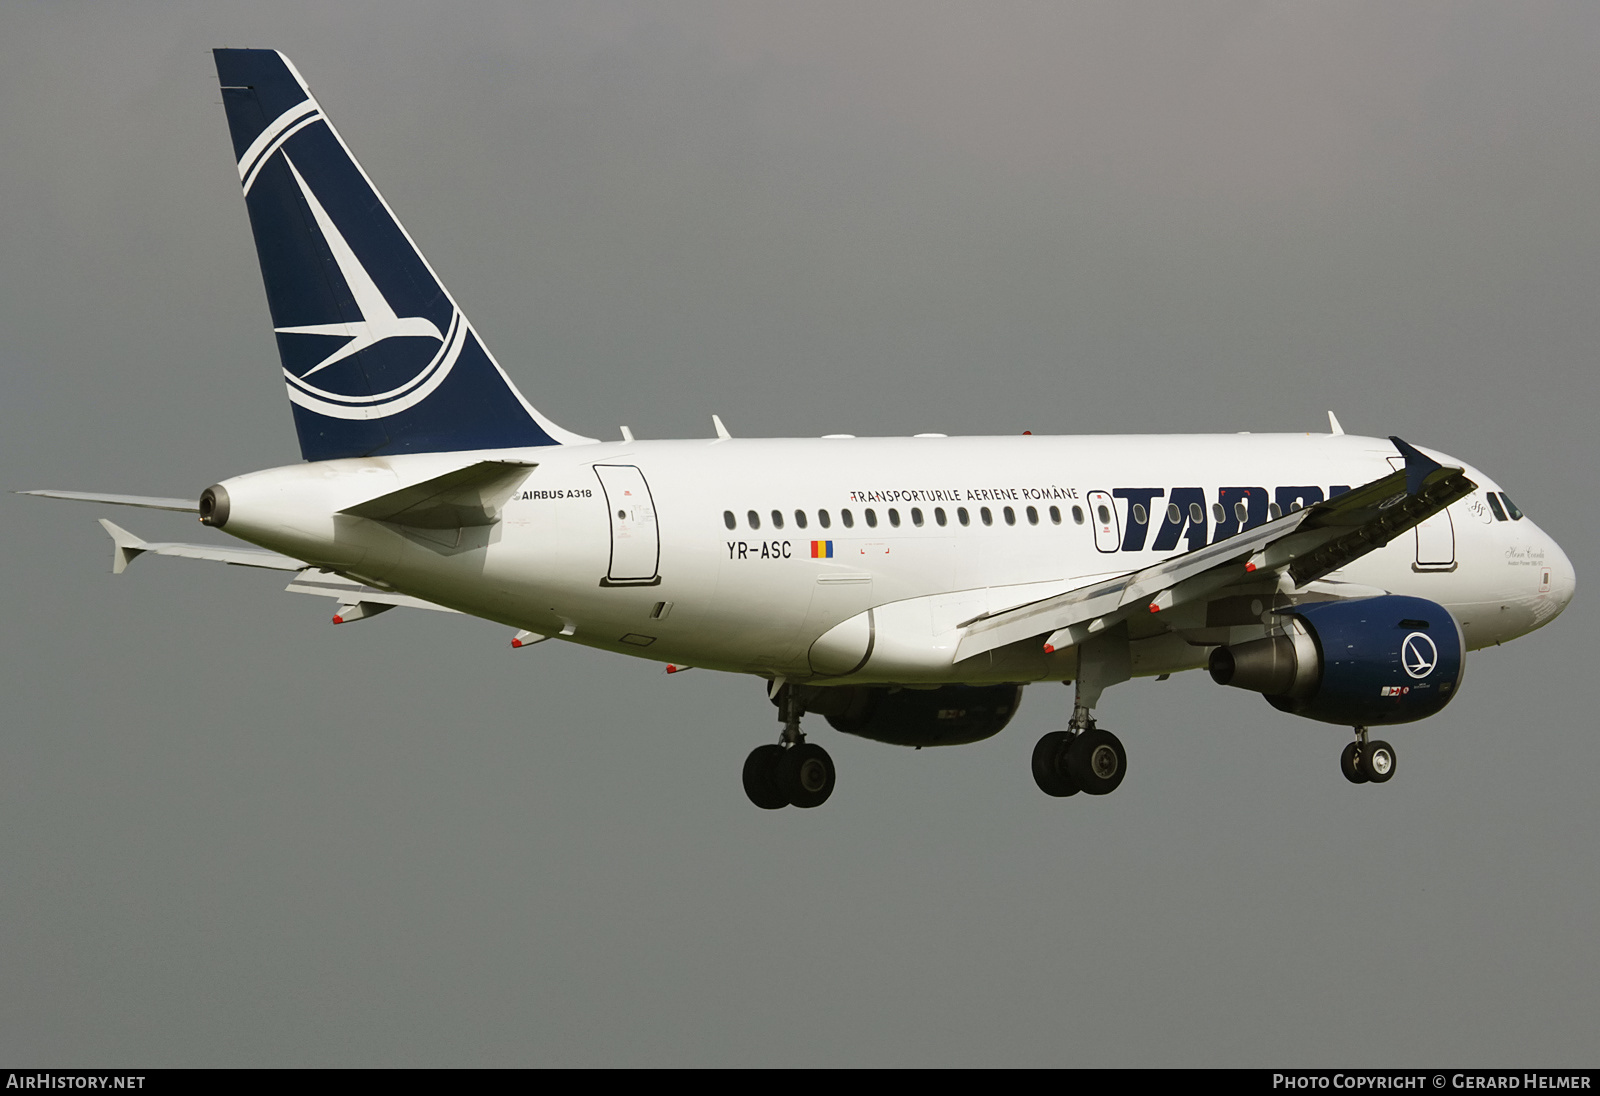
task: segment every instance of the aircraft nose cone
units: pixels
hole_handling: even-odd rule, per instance
[[[1564,610],[1574,597],[1576,584],[1575,571],[1569,558],[1553,539],[1549,539],[1546,557],[1550,570],[1550,596],[1557,606],[1557,614]]]

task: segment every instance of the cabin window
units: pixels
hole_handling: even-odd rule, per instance
[[[965,527],[970,524],[970,518],[968,510],[963,507],[957,507],[957,517],[961,526]]]
[[[783,515],[781,511],[775,509],[771,513],[772,522],[775,529],[782,529],[784,524]]]
[[[1268,511],[1269,519],[1275,520],[1282,516],[1282,510],[1276,501],[1269,502]]]
[[[869,528],[875,528],[878,523],[877,516],[874,509],[868,508],[864,510],[865,520]]]
[[[1495,519],[1499,521],[1507,521],[1508,517],[1504,511],[1498,498],[1494,492],[1487,492],[1486,497],[1488,504]]]
[[[1504,492],[1500,492],[1499,496],[1503,503],[1507,512],[1512,520],[1522,520],[1525,514],[1519,509],[1515,505]]]
[[[1143,525],[1148,523],[1148,513],[1145,507],[1141,504],[1135,503],[1132,508],[1132,516],[1135,524]]]
[[[921,527],[924,525],[924,519],[923,512],[918,508],[913,508],[910,512],[911,518],[914,526]]]
[[[1003,513],[1005,521],[1008,526],[1014,526],[1016,523],[1016,515],[1014,509],[1009,506],[1003,507]]]
[[[891,526],[898,528],[901,523],[900,515],[896,508],[889,508],[888,515]]]
[[[1057,525],[1061,524],[1062,518],[1060,510],[1057,506],[1053,505],[1049,508],[1049,513],[1052,523]]]
[[[935,521],[938,526],[943,527],[947,525],[947,515],[941,506],[934,510]]]
[[[1102,525],[1111,525],[1111,519],[1110,511],[1106,505],[1101,504],[1096,507],[1096,514],[1099,521]]]
[[[1204,524],[1205,519],[1204,510],[1200,503],[1196,502],[1191,502],[1189,506],[1189,518],[1191,523],[1198,526]]]
[[[826,529],[831,527],[831,520],[828,510],[818,510],[818,520],[819,524],[822,528]]]
[[[1303,508],[1304,504],[1303,499],[1297,496],[1292,502],[1290,506],[1290,512],[1296,512]]]
[[[1220,502],[1213,504],[1213,517],[1216,523],[1220,524],[1226,521],[1226,511]]]
[[[805,511],[797,509],[794,513],[794,517],[796,526],[801,529],[807,528],[807,516]]]
[[[991,510],[987,507],[980,507],[980,519],[985,526],[992,526],[993,522],[993,516]]]
[[[1072,514],[1075,524],[1082,526],[1085,521],[1085,514],[1083,508],[1077,504],[1072,507]]]
[[[760,527],[760,516],[756,511],[752,510],[747,513],[747,517],[749,526],[752,530],[758,530]]]
[[[1234,504],[1234,512],[1238,521],[1242,526],[1246,523],[1248,516],[1248,508],[1245,500],[1241,499]]]
[[[852,513],[849,509],[841,509],[841,520],[843,525],[847,528],[853,528],[854,520]]]
[[[1182,521],[1182,511],[1174,502],[1167,507],[1166,518],[1168,523],[1174,525],[1179,525]]]
[[[1039,515],[1037,509],[1031,505],[1026,508],[1026,514],[1030,525],[1039,525]]]
[[[736,529],[737,524],[735,514],[731,511],[724,511],[724,522],[727,529],[732,530]]]

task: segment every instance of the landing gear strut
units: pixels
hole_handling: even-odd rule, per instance
[[[1359,725],[1355,730],[1357,740],[1348,744],[1341,753],[1341,771],[1351,783],[1384,783],[1393,777],[1396,763],[1395,751],[1389,743],[1379,740],[1368,741],[1368,728]]]
[[[818,807],[830,797],[835,784],[835,769],[831,758],[822,747],[806,742],[800,728],[801,706],[789,685],[779,685],[776,697],[783,726],[778,743],[759,746],[748,757],[743,768],[743,783],[747,795],[754,804],[763,809],[772,810],[791,805],[802,808]]]

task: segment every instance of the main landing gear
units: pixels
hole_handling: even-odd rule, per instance
[[[1080,653],[1080,672],[1075,684],[1074,707],[1068,730],[1047,733],[1036,744],[1032,757],[1032,771],[1035,782],[1045,794],[1055,797],[1069,797],[1081,791],[1090,795],[1106,795],[1118,788],[1126,773],[1126,753],[1120,740],[1110,732],[1097,727],[1091,712],[1106,685],[1127,678],[1126,666],[1107,666],[1104,652],[1088,645]],[[1124,643],[1120,649],[1126,662]]]
[[[1118,787],[1126,774],[1126,754],[1120,740],[1110,732],[1097,728],[1091,719],[1084,729],[1076,732],[1060,731],[1046,733],[1036,745],[1032,757],[1032,771],[1036,784],[1045,794],[1055,797],[1066,797],[1082,792],[1092,795],[1106,795]]]
[[[800,728],[801,707],[788,685],[780,685],[778,691],[779,713],[784,725],[779,743],[759,746],[748,757],[743,768],[743,783],[747,796],[759,808],[772,810],[791,805],[802,808],[816,807],[826,801],[834,789],[835,771],[832,759],[822,747],[806,742]]]
[[[1357,740],[1348,744],[1342,752],[1340,761],[1343,774],[1351,783],[1385,783],[1393,777],[1396,763],[1395,751],[1389,743],[1377,740],[1368,741],[1368,728],[1359,725],[1355,730]]]

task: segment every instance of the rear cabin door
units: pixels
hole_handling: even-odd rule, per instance
[[[659,534],[653,500],[641,469],[631,465],[594,465],[607,503],[610,528],[610,555],[608,571],[601,585],[653,585],[659,583]]]

